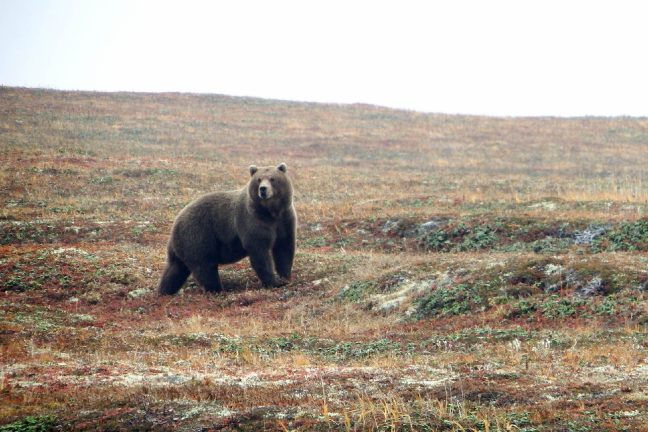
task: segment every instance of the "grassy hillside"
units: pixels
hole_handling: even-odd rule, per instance
[[[641,430],[648,421],[648,218],[648,118],[495,118],[425,114],[360,105],[336,106],[205,95],[61,92],[0,87],[0,426],[0,431],[31,430],[460,430],[580,431]],[[164,264],[165,243],[175,214],[190,200],[207,191],[238,188],[247,182],[249,164],[265,165],[286,162],[294,181],[296,205],[300,220],[294,279],[286,288],[262,289],[246,260],[220,270],[227,292],[208,296],[192,281],[174,298],[157,298],[154,289]]]

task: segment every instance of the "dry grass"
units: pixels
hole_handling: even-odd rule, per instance
[[[648,202],[648,120],[625,118],[492,118],[420,114],[365,106],[334,106],[182,94],[103,94],[2,88],[0,95],[0,424],[38,422],[43,429],[110,430],[552,430],[641,430],[646,423],[648,247],[646,213]],[[294,280],[282,289],[262,290],[246,261],[222,269],[226,292],[210,297],[191,281],[177,297],[160,299],[152,293],[164,263],[164,245],[174,216],[185,203],[207,190],[239,188],[246,180],[248,164],[273,164],[286,161],[295,183],[300,226]]]

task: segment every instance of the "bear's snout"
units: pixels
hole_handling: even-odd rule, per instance
[[[259,186],[258,193],[258,194],[261,199],[268,199],[272,197],[273,193],[272,187],[270,182],[268,180],[264,179],[265,180],[262,180]]]

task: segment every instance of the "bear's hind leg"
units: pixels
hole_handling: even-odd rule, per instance
[[[172,295],[178,292],[188,277],[190,272],[186,265],[179,260],[175,255],[169,252],[167,263],[158,287],[158,293],[161,295]]]
[[[218,272],[218,266],[201,265],[196,267],[192,269],[192,273],[197,282],[204,287],[207,292],[218,292],[222,290],[222,286]]]

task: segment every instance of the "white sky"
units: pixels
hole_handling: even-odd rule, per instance
[[[350,103],[359,102],[431,112],[501,115],[623,115],[648,116],[648,2],[617,0],[604,1],[548,0],[406,1],[284,1],[278,0],[240,1],[34,0],[0,0],[0,85],[80,90],[170,91],[211,93],[306,101]]]

